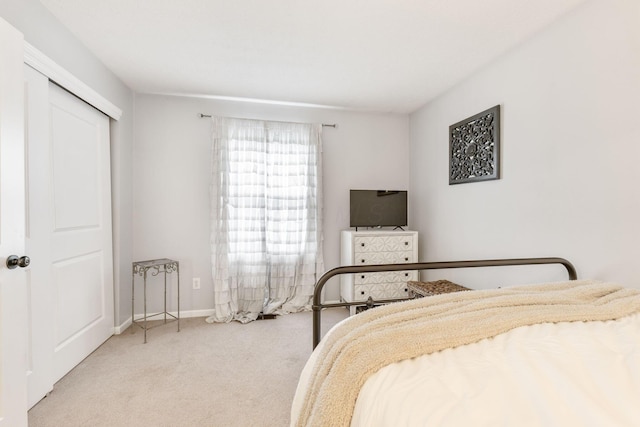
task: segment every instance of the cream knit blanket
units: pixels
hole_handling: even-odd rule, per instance
[[[306,390],[298,390],[305,393],[298,417],[290,423],[302,427],[317,426],[348,426],[360,390],[369,376],[388,364],[434,352],[480,341],[522,326],[544,323],[615,320],[640,311],[640,290],[624,288],[618,285],[588,281],[565,282],[468,292],[445,294],[389,305],[364,312],[350,318],[331,331],[316,350],[318,354]]]

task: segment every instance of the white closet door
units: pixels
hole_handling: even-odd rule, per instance
[[[24,219],[24,146],[22,69],[23,55],[23,36],[0,17],[0,271],[0,427],[19,427],[27,425],[26,372],[25,352],[26,348],[27,322],[25,272],[23,268],[10,269],[6,268],[6,260],[9,255],[25,256]]]
[[[53,288],[51,284],[51,237],[52,223],[49,172],[50,167],[49,134],[49,79],[29,66],[24,65],[25,90],[26,149],[27,179],[27,213],[26,244],[29,255],[33,261],[28,268],[27,281],[28,296],[29,328],[27,352],[28,356],[27,384],[28,396],[29,409],[53,389],[53,352],[54,348],[53,335],[53,323],[51,319],[53,295]]]
[[[112,335],[114,331],[114,314],[112,248],[109,123],[108,117],[50,82],[49,87],[49,120],[50,170],[52,227],[51,232],[51,283],[54,295],[51,318],[54,322],[54,381],[58,380]]]
[[[54,384],[114,333],[114,320],[111,215],[109,119],[100,112],[47,80],[45,88],[40,80],[47,78],[32,70],[27,70],[28,128],[28,249],[34,253],[29,279],[31,327],[30,339],[29,406],[35,404],[52,388]]]

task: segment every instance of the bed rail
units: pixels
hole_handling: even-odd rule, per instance
[[[377,304],[401,301],[401,299],[368,301],[332,303],[326,304],[321,302],[321,293],[327,281],[337,275],[352,273],[394,271],[419,270],[483,267],[532,265],[545,264],[562,264],[566,269],[570,280],[577,280],[577,274],[573,265],[567,259],[555,257],[542,258],[501,259],[487,260],[452,261],[438,262],[425,262],[401,264],[385,264],[336,267],[326,272],[316,283],[313,298],[313,348],[315,349],[320,340],[321,328],[321,312],[323,308],[346,307],[358,305]]]

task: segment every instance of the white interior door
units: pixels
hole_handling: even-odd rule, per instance
[[[52,227],[50,235],[51,255],[51,285],[53,290],[52,315],[40,320],[44,323],[54,319],[54,354],[53,358],[54,382],[62,377],[105,341],[114,333],[114,311],[111,206],[109,118],[94,108],[53,84],[49,82],[49,135],[50,167],[47,178],[42,176],[42,171],[31,171],[29,181],[44,179],[49,181],[51,190],[51,203]],[[41,212],[32,212],[31,218]]]
[[[24,175],[23,78],[23,36],[5,21],[0,18],[0,273],[0,427],[18,427],[27,425],[26,348],[27,327],[25,273],[22,268],[8,269],[5,261],[9,255],[23,256],[25,248],[24,243],[25,218],[24,203]]]
[[[49,81],[44,76],[25,65],[27,85],[28,221],[27,250],[34,254],[28,281],[30,307],[29,376],[29,406],[34,405],[53,388],[54,384],[114,333],[114,320],[111,217],[109,122],[108,117]]]

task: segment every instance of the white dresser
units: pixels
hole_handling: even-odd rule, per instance
[[[362,265],[407,263],[418,262],[418,231],[361,231],[343,230],[341,236],[341,265]],[[407,298],[408,294],[406,282],[410,280],[418,280],[418,271],[396,271],[392,272],[383,272],[340,275],[341,299],[347,302],[366,302],[369,297],[375,300],[379,300],[399,298]],[[350,310],[351,314],[356,314],[356,307],[352,306]]]

